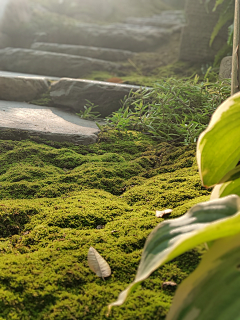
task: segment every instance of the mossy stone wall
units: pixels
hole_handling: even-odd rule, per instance
[[[228,37],[228,29],[229,23],[224,26],[220,31],[218,35],[214,41],[211,47],[209,45],[212,32],[219,18],[221,10],[221,6],[219,6],[215,12],[212,12],[215,4],[215,0],[211,0],[208,5],[208,12],[202,2],[198,0],[187,0],[185,10],[187,18],[187,24],[182,31],[180,48],[179,59],[184,61],[201,62],[213,62],[215,56],[222,47],[226,44]]]

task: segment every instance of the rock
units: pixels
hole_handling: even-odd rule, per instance
[[[163,28],[170,28],[183,27],[186,23],[186,19],[183,11],[181,10],[174,10],[176,11],[170,10],[172,11],[165,11],[160,14],[152,16],[152,17],[128,18],[126,19],[126,23],[131,24],[135,24],[141,26],[151,26]]]
[[[232,56],[226,56],[228,57],[224,57],[221,62],[220,66],[219,77],[221,79],[231,79],[232,67]]]
[[[179,8],[184,8],[185,6],[186,0],[162,0],[163,2],[164,3],[165,3],[172,6]]]
[[[55,5],[59,13],[68,15],[77,18],[82,21],[85,20],[92,21],[100,21],[105,23],[113,20],[122,21],[125,17],[132,16],[151,15],[152,13],[161,11],[170,8],[160,0],[130,0],[132,1],[126,0],[87,0],[75,1],[69,0],[67,1],[57,1]],[[70,4],[74,1],[74,6]]]
[[[64,54],[26,49],[10,48],[0,49],[0,66],[1,70],[7,71],[38,74],[43,74],[47,76],[63,77],[78,78],[90,73],[93,71],[116,71],[120,66],[119,64],[95,59]]]
[[[110,49],[93,47],[73,45],[59,44],[53,43],[39,42],[35,42],[31,47],[31,49],[36,50],[61,53],[80,56],[88,57],[96,59],[111,61],[121,61],[129,59],[127,58],[132,58],[134,54],[132,52],[125,50]]]
[[[102,47],[110,47],[106,43],[114,45],[109,48],[123,49],[130,50],[136,47],[136,51],[143,51],[148,50],[148,45],[158,46],[159,34],[162,40],[162,30],[157,30],[149,32],[149,30],[135,28],[135,32],[129,25],[127,30],[122,30],[121,25],[105,25],[118,21],[123,21],[126,17],[137,16],[149,16],[160,12],[170,7],[158,0],[113,0],[83,0],[79,1],[75,0],[34,1],[26,0],[8,0],[8,4],[2,20],[2,29],[11,39],[11,47],[30,47],[35,38],[42,42],[61,43]],[[154,33],[158,34],[155,43],[155,39],[150,40]],[[7,0],[1,0],[0,12],[2,7],[2,2]]]
[[[86,104],[86,99],[98,106],[94,111],[98,111],[104,117],[117,110],[121,107],[120,101],[127,95],[128,95],[131,90],[135,91],[141,88],[140,87],[127,85],[96,81],[84,80],[68,79],[61,79],[57,82],[52,85],[50,91],[50,95],[55,105],[62,107],[69,107],[78,113],[81,109],[83,111]]]
[[[0,77],[0,100],[19,101],[30,101],[37,98],[42,94],[47,92],[49,88],[48,81],[44,78],[38,78],[16,77]]]
[[[42,79],[40,78],[45,78],[47,80],[58,80],[61,78],[57,77],[48,76],[40,75],[28,74],[24,73],[14,72],[4,71],[0,71],[0,77],[14,77],[12,78],[18,77],[33,78]]]
[[[38,36],[39,42],[49,42],[53,43],[77,45],[90,46],[115,49],[126,50],[134,52],[151,51],[165,43],[172,32],[170,29],[144,25],[140,26],[136,24],[117,23],[117,24],[102,25],[83,23],[78,23],[75,25],[70,25],[68,30],[66,30],[66,26],[59,26],[63,31],[54,28],[48,31],[47,36],[39,37]]]
[[[74,114],[51,107],[37,106],[22,102],[4,101],[0,101],[0,139],[6,139],[17,140],[35,138],[40,138],[49,140],[62,142],[65,141],[80,145],[85,145],[96,142],[99,130],[97,126],[94,122],[81,119]]]
[[[7,47],[11,44],[11,39],[5,34],[0,32],[0,49]]]
[[[162,28],[150,26],[142,26],[130,24],[119,23],[99,27],[98,25],[84,24],[78,26],[79,30],[79,34],[78,39],[71,39],[72,43],[77,44],[100,47],[127,50],[134,52],[149,51],[153,50],[166,42],[168,38],[171,33],[171,31],[165,28]]]
[[[6,6],[1,22],[1,31],[7,35],[10,39],[10,43],[9,46],[14,46],[25,47],[26,44],[28,44],[28,39],[31,38],[31,28],[30,26],[31,20],[34,16],[32,11],[30,2],[27,0],[7,0],[9,1],[4,0]],[[2,0],[1,1],[1,7],[2,5]]]
[[[6,7],[9,1],[10,0],[1,0],[0,13],[0,24],[2,19],[2,18],[4,15]]]
[[[193,63],[208,64],[209,62],[213,62],[216,55],[226,44],[228,37],[228,23],[224,24],[220,29],[213,42],[211,46],[209,45],[213,30],[218,23],[220,18],[222,14],[222,9],[219,5],[214,12],[213,9],[215,5],[215,1],[208,1],[208,11],[206,10],[206,6],[203,5],[203,1],[188,0],[186,3],[185,12],[187,19],[187,25],[183,29],[181,36],[181,41],[179,53],[179,60],[185,61]],[[232,14],[234,11],[234,1],[229,1],[229,10],[232,10]]]
[[[48,37],[48,34],[45,32],[36,32],[34,35],[34,41],[35,43],[39,41],[47,41]],[[32,48],[31,46],[31,49],[38,50],[40,49]],[[41,50],[44,51],[49,51],[47,50]]]

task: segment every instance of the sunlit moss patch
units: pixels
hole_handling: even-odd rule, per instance
[[[209,192],[201,187],[195,160],[195,146],[179,146],[156,142],[144,134],[108,132],[101,135],[98,143],[87,146],[78,146],[48,142],[44,143],[29,141],[0,141],[0,295],[0,319],[106,319],[106,305],[114,299],[134,278],[146,238],[154,227],[164,219],[155,218],[155,211],[172,207],[173,212],[170,218],[182,215],[194,204],[209,199]],[[148,319],[164,319],[171,303],[174,290],[162,287],[163,281],[173,281],[178,284],[198,265],[203,249],[199,248],[187,253],[170,263],[162,267],[140,286],[124,306],[114,309],[109,319]],[[103,281],[92,273],[87,264],[87,253],[90,246],[94,246],[108,262],[112,270],[112,276]]]

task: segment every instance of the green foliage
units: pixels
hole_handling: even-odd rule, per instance
[[[221,5],[221,11],[220,16],[215,26],[211,36],[210,43],[210,47],[212,44],[219,32],[222,28],[224,26],[228,23],[230,24],[228,25],[233,25],[234,13],[232,6],[234,2],[234,0],[221,0],[219,1],[217,0],[216,3],[214,10],[215,11],[218,6]],[[230,31],[229,38],[232,36]]]
[[[233,30],[234,10],[233,11],[234,4],[234,0],[216,0],[215,6],[213,10],[214,12],[220,5],[221,9],[221,10],[219,18],[215,26],[211,36],[210,42],[210,46],[212,45],[216,37],[219,33],[223,26],[227,24],[229,25],[228,30],[229,30],[228,35],[228,39],[226,45],[221,49],[219,51],[215,57],[214,62],[214,66],[215,66],[219,65],[223,57],[227,55],[231,55],[232,51],[233,41]]]
[[[192,150],[193,146],[185,147],[172,147],[168,144],[155,142],[149,136],[134,132],[123,134],[112,130],[102,134],[99,143],[89,146],[59,146],[56,142],[53,147],[42,144],[38,145],[32,142],[13,142],[11,143],[2,141],[0,144],[1,149],[0,160],[2,165],[0,169],[0,199],[20,198],[57,197],[66,192],[95,188],[101,189],[116,195],[121,195],[132,186],[136,184],[136,180],[140,179],[142,184],[146,179],[151,178],[159,174],[171,172],[188,167],[193,165],[195,156]],[[143,186],[141,192],[138,189],[138,194],[147,192]],[[183,188],[187,191],[187,183]],[[198,183],[193,181],[190,184]]]
[[[84,105],[84,111],[80,110],[80,112],[76,114],[80,117],[80,118],[88,120],[96,119],[101,116],[100,115],[100,114],[101,113],[92,111],[93,109],[98,107],[99,106],[95,105],[91,102],[87,100],[86,105]]]
[[[210,249],[205,255],[202,262],[191,276],[181,284],[178,289],[169,313],[166,319],[212,319],[212,315],[225,320],[230,319],[238,320],[240,308],[237,302],[238,285],[240,280],[239,276],[240,224],[240,191],[239,184],[240,170],[237,166],[240,156],[238,140],[240,121],[239,117],[240,109],[240,92],[224,102],[214,113],[208,127],[199,137],[197,149],[197,158],[200,176],[205,187],[219,184],[214,188],[211,201],[199,204],[193,207],[181,218],[165,221],[156,227],[149,236],[145,244],[141,260],[136,277],[130,286],[120,294],[117,301],[109,305],[109,311],[114,306],[122,305],[130,293],[134,291],[140,282],[144,280],[161,265],[201,243],[207,242]],[[232,192],[236,193],[229,196]]]
[[[217,109],[212,118],[206,131],[203,132],[199,138],[198,145],[198,155],[197,153],[200,173],[203,185],[209,187],[220,183],[229,172],[235,168],[239,160],[239,155],[238,151],[239,145],[234,137],[238,137],[240,133],[238,124],[239,120],[239,112],[240,100],[239,96],[233,96],[227,100]],[[226,163],[226,154],[229,160]],[[234,120],[237,125],[232,125]],[[214,153],[214,159],[212,158]]]
[[[141,260],[135,280],[127,289],[120,294],[118,301],[110,305],[110,308],[114,306],[118,306],[122,304],[130,293],[138,286],[140,282],[144,280],[161,265],[170,261],[174,258],[202,243],[215,240],[219,238],[234,235],[239,233],[240,209],[240,198],[234,195],[222,199],[199,204],[189,210],[189,212],[179,219],[166,221],[158,225],[149,236],[145,244]]]
[[[232,44],[226,43],[218,52],[216,55],[215,54],[213,66],[215,67],[219,66],[223,58],[224,57],[228,55],[232,52]],[[229,38],[229,41],[231,41],[231,38]]]
[[[170,206],[173,210],[172,217],[179,217],[193,205],[209,198],[209,192],[201,187],[195,159],[195,145],[181,146],[155,142],[149,136],[134,132],[109,131],[101,134],[98,143],[87,146],[78,146],[50,142],[46,144],[27,141],[0,141],[0,225],[0,316],[4,319],[66,319],[101,320],[106,319],[106,300],[116,299],[117,293],[133,280],[134,274],[141,257],[142,247],[151,230],[162,220],[155,217],[155,211]],[[168,310],[174,293],[174,289],[161,287],[164,281],[174,281],[179,284],[198,264],[204,248],[200,247],[190,251],[159,270],[134,293],[125,306],[116,309],[110,319],[124,320],[137,319],[141,320],[164,319]],[[87,251],[92,244],[111,266],[112,276],[103,281],[95,276],[89,269],[87,263]],[[101,224],[104,229],[96,229]],[[181,195],[177,196],[176,188]]]
[[[174,307],[167,316],[167,320],[182,319],[186,319],[186,315],[189,315],[190,310],[194,310],[194,315],[200,320],[211,320],[213,314],[216,319],[238,319],[239,317],[238,299],[238,290],[240,282],[239,271],[239,258],[240,236],[238,233],[238,235],[217,241],[210,249],[204,257],[198,269],[186,280],[178,291],[174,299]],[[215,299],[221,299],[221,308],[218,303],[214,303]],[[197,283],[197,286],[192,287],[192,283]],[[208,303],[212,300],[212,304]]]
[[[38,98],[29,102],[29,103],[41,106],[51,106],[52,104],[52,100],[50,94],[50,92],[46,92],[48,93],[44,93]]]
[[[199,135],[206,127],[212,114],[218,105],[230,95],[230,86],[227,82],[212,83],[205,81],[198,84],[199,77],[195,77],[195,79],[186,81],[172,79],[163,80],[156,84],[153,89],[142,89],[131,93],[123,102],[123,106],[116,112],[106,118],[106,126],[112,128],[119,130],[136,130],[145,133],[150,134],[160,141],[177,142],[188,144],[196,141]]]
[[[229,25],[228,39],[224,47],[219,50],[215,57],[214,62],[214,66],[219,66],[221,61],[223,57],[231,54],[232,52],[233,40],[233,31],[234,9],[233,11],[234,4],[234,0],[216,0],[215,5],[213,9],[213,13],[219,6],[220,8],[220,13],[219,18],[212,32],[210,40],[210,45],[211,47],[213,43],[219,33],[223,27],[227,24]],[[204,2],[200,0],[201,3],[204,3],[204,5],[208,13],[209,13],[209,6],[210,0],[205,0]]]
[[[199,80],[203,82],[206,70],[202,70],[202,64],[187,62],[179,61],[175,61],[176,55],[173,55],[173,59],[170,59],[166,65],[162,65],[163,63],[162,59],[159,58],[159,53],[154,53],[155,58],[153,60],[152,53],[143,53],[138,55],[134,60],[134,64],[138,66],[141,70],[138,72],[131,67],[130,63],[127,63],[125,67],[121,70],[121,74],[118,75],[122,80],[124,84],[130,84],[142,86],[152,87],[162,79],[173,78],[181,80],[185,79],[186,80],[192,78],[197,74],[199,75]],[[106,81],[112,78],[113,74],[105,72],[99,71],[95,71],[87,76],[87,79],[99,81]],[[215,73],[213,69],[210,75],[209,73],[209,82],[216,82],[218,79],[217,68]],[[177,43],[172,40],[170,42],[172,46],[178,46],[178,41]],[[153,63],[156,59],[161,66],[157,67],[156,63]],[[168,49],[171,50],[172,47]]]

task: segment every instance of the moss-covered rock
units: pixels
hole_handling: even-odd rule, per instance
[[[0,226],[0,319],[97,319],[106,319],[106,305],[114,299],[134,278],[146,238],[154,227],[162,220],[155,217],[155,210],[174,208],[171,218],[180,216],[196,203],[209,199],[208,192],[201,187],[195,162],[195,146],[175,146],[164,143],[160,144],[145,135],[134,133],[107,132],[102,135],[98,143],[87,146],[78,146],[48,142],[44,144],[31,141],[0,141]],[[164,319],[171,303],[174,290],[162,286],[163,281],[174,281],[178,284],[196,267],[204,250],[200,247],[189,252],[159,269],[137,289],[124,306],[114,309],[109,319],[139,320]],[[87,265],[87,253],[90,246],[94,246],[108,262],[112,270],[112,276],[104,281],[93,274]]]

